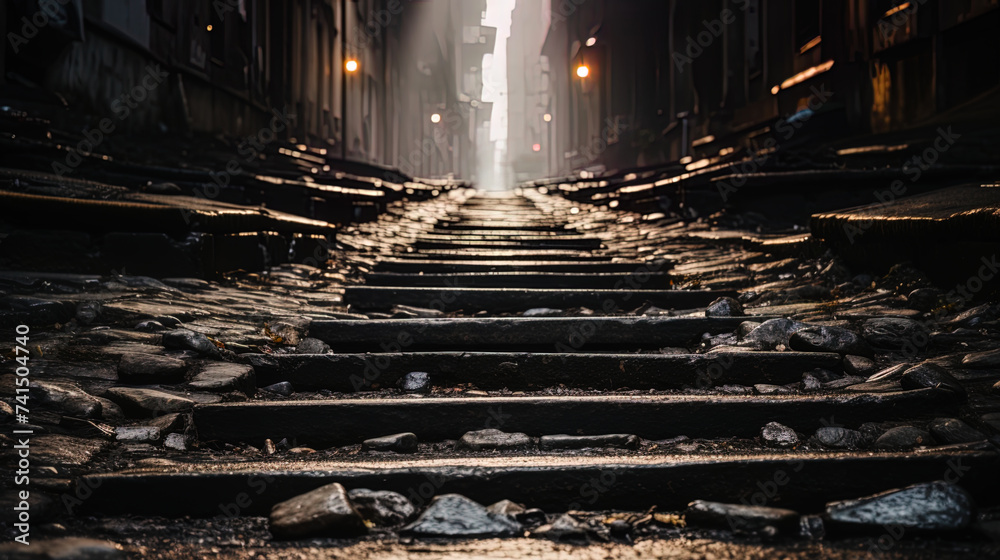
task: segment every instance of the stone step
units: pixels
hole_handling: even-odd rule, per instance
[[[560,250],[543,248],[541,249],[458,249],[454,250],[440,249],[429,249],[408,253],[400,253],[392,255],[392,258],[414,260],[496,260],[529,260],[582,261],[610,261],[612,257],[584,251]]]
[[[83,476],[78,484],[89,496],[79,508],[88,512],[113,515],[194,516],[267,516],[271,506],[335,481],[347,487],[395,491],[409,498],[420,509],[434,496],[456,492],[485,505],[507,499],[553,513],[572,509],[645,511],[656,505],[660,511],[683,510],[689,502],[697,499],[799,509],[803,513],[819,513],[827,502],[854,498],[918,483],[952,477],[979,500],[996,501],[1000,487],[995,481],[997,454],[983,451],[954,451],[947,453],[931,450],[905,453],[795,452],[747,454],[578,456],[522,456],[318,461],[283,457],[279,460],[230,462],[208,461],[163,461],[156,466]]]
[[[509,272],[566,272],[589,273],[647,273],[654,270],[660,270],[668,267],[669,263],[659,264],[632,259],[628,260],[620,259],[613,262],[583,262],[547,260],[543,259],[532,261],[513,261],[500,258],[489,260],[422,260],[390,258],[378,260],[374,267],[375,272],[417,273],[450,273],[454,272],[481,273],[498,271]]]
[[[690,309],[704,307],[719,297],[737,297],[734,291],[702,290],[597,290],[575,289],[522,289],[443,287],[433,288],[409,287],[350,286],[345,289],[344,302],[357,309],[374,310],[387,310],[396,305],[403,305],[452,311],[463,310],[467,312],[485,310],[496,313],[527,310],[534,308],[548,308],[565,309],[579,307],[586,307],[598,312],[610,313],[638,308],[647,302],[664,309]]]
[[[516,272],[486,272],[488,273],[412,274],[390,273],[375,273],[366,275],[365,284],[371,286],[443,287],[453,285],[467,287],[490,288],[567,288],[616,289],[635,284],[647,289],[665,289],[670,287],[671,275],[661,272],[656,273],[644,272],[641,276],[634,274],[596,273]]]
[[[472,249],[515,250],[546,250],[559,249],[582,250],[601,248],[602,244],[601,239],[591,238],[568,239],[556,238],[549,240],[542,239],[528,240],[509,239],[483,240],[454,238],[448,239],[439,239],[420,237],[411,245],[422,252],[429,249],[462,250]]]
[[[704,333],[717,334],[733,332],[747,317],[722,318],[688,317],[594,317],[487,318],[458,318],[361,320],[318,320],[311,323],[310,336],[323,340],[339,351],[368,352],[386,351],[383,346],[406,338],[406,351],[430,348],[441,349],[516,349],[543,348],[551,352],[569,352],[593,349],[608,349],[621,348],[655,350],[666,347],[687,347],[697,344]],[[765,320],[761,317],[754,317],[755,322]]]
[[[830,422],[856,427],[865,422],[938,416],[954,407],[946,394],[933,388],[908,391],[835,395],[779,396],[683,395],[528,397],[477,397],[353,399],[271,402],[242,402],[196,405],[193,417],[202,441],[245,442],[260,447],[266,438],[295,440],[301,445],[316,447],[361,443],[365,439],[403,432],[414,432],[421,441],[456,440],[468,431],[494,428],[536,436],[548,434],[595,435],[613,433],[630,433],[646,439],[665,439],[683,435],[694,438],[755,437],[766,423],[775,421],[807,434]]]
[[[336,354],[314,355],[284,354],[245,354],[241,358],[254,367],[259,387],[286,381],[301,389],[326,389],[344,393],[394,387],[403,376],[412,371],[429,372],[432,385],[449,388],[468,383],[482,390],[540,390],[561,385],[571,388],[609,390],[629,388],[633,390],[699,388],[730,384],[748,385],[761,384],[782,385],[801,381],[803,373],[819,368],[837,372],[841,370],[841,358],[838,354],[816,353],[770,352],[708,354],[632,354],[465,352],[389,352],[377,354]],[[382,350],[399,348],[404,331],[388,337]]]

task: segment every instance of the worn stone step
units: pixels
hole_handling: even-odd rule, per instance
[[[671,283],[671,274],[660,272],[656,273],[646,272],[640,276],[633,274],[599,273],[517,272],[488,272],[486,273],[413,274],[391,273],[375,273],[366,275],[365,284],[371,286],[398,286],[431,287],[457,286],[487,288],[565,288],[618,289],[635,284],[647,289],[667,289]]]
[[[421,236],[411,246],[421,251],[432,249],[461,250],[476,249],[513,250],[546,250],[561,249],[578,250],[597,249],[602,246],[601,240],[594,238],[566,239],[555,238],[550,240],[540,239],[531,240],[507,239],[488,240],[462,239],[457,238],[449,239],[428,239]]]
[[[210,517],[218,515],[266,516],[273,505],[335,481],[349,489],[366,488],[399,492],[423,508],[435,494],[459,493],[485,505],[507,499],[552,513],[575,509],[644,511],[655,505],[660,511],[683,510],[689,502],[697,499],[735,503],[778,505],[808,513],[821,511],[827,502],[854,498],[908,485],[951,477],[984,504],[996,503],[1000,490],[994,476],[999,463],[996,453],[973,451],[943,453],[931,450],[905,453],[778,453],[707,455],[622,455],[613,457],[567,455],[547,456],[382,459],[346,461],[287,460],[230,462],[208,461],[162,462],[158,466],[83,476],[78,484],[90,497],[79,507],[89,512],[106,514]]]
[[[719,318],[693,317],[603,317],[485,318],[458,318],[312,321],[309,335],[323,340],[336,350],[359,352],[386,351],[385,346],[405,337],[407,351],[430,348],[441,349],[515,349],[544,348],[550,352],[568,352],[588,350],[621,348],[655,350],[666,347],[686,347],[697,344],[703,333],[717,334],[733,332],[747,317]],[[755,321],[766,320],[756,316]]]
[[[533,261],[513,261],[500,258],[489,260],[422,260],[391,258],[390,257],[377,262],[374,267],[375,272],[418,273],[446,273],[457,272],[476,273],[500,271],[507,272],[529,271],[534,272],[575,272],[598,273],[647,273],[654,270],[660,270],[670,267],[669,263],[660,264],[631,259],[619,259],[612,262],[589,262],[557,261],[541,259]]]
[[[427,249],[409,253],[399,253],[391,256],[400,259],[421,260],[425,259],[430,260],[438,259],[445,260],[530,260],[581,261],[610,261],[612,257],[588,252],[565,250],[543,249],[505,249],[501,250],[467,249],[454,250],[438,249]]]
[[[439,220],[435,225],[436,228],[443,230],[492,230],[496,231],[503,230],[528,231],[553,232],[563,232],[578,233],[575,229],[569,228],[565,224],[543,223],[537,222],[529,224],[523,224],[515,225],[502,220],[493,221],[473,220],[452,221],[444,220]]]
[[[447,387],[470,384],[480,389],[538,390],[560,385],[573,388],[611,389],[679,389],[687,387],[702,388],[728,384],[786,384],[801,381],[803,373],[818,368],[841,371],[840,355],[823,353],[774,352],[666,355],[662,354],[618,354],[499,352],[390,352],[378,354],[275,355],[245,354],[242,359],[254,366],[259,386],[288,381],[295,387],[305,389],[326,389],[339,392],[351,392],[394,387],[401,378],[411,371],[429,372],[432,385]],[[382,350],[399,348],[406,339],[405,330],[386,337]]]
[[[575,289],[520,289],[441,287],[437,288],[409,287],[350,286],[345,288],[344,301],[356,309],[387,310],[396,305],[404,305],[437,309],[445,311],[471,311],[488,310],[492,312],[521,311],[534,308],[550,308],[565,309],[577,307],[586,307],[596,311],[608,313],[637,308],[647,302],[664,309],[689,309],[703,307],[720,297],[736,297],[736,292],[712,290],[597,290]]]
[[[198,405],[194,411],[194,420],[202,441],[239,442],[262,445],[265,439],[294,438],[300,445],[323,446],[361,443],[365,439],[401,432],[414,432],[421,441],[457,440],[467,431],[494,428],[536,436],[555,434],[596,435],[611,433],[630,433],[646,439],[664,439],[684,435],[692,438],[755,437],[766,423],[775,421],[807,434],[831,422],[854,427],[866,422],[927,417],[951,411],[952,405],[947,396],[933,388],[885,393],[838,395],[779,396],[748,396],[718,395],[515,397],[356,399],[308,401],[231,403]]]

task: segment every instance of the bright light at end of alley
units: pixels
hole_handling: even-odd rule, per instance
[[[589,76],[590,70],[588,66],[584,65],[580,65],[576,70],[577,76],[581,78],[585,78]]]

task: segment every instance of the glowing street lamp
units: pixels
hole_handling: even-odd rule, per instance
[[[590,70],[588,66],[584,64],[577,67],[576,72],[577,76],[581,78],[586,78],[589,76]]]
[[[536,144],[533,144],[532,148],[534,152],[540,152],[541,150],[541,145],[538,143],[534,143]]]
[[[543,118],[544,122],[551,122],[552,120],[552,115],[548,113],[547,113],[543,115]]]
[[[347,72],[352,73],[356,72],[359,68],[359,62],[354,59],[348,59],[345,64],[345,69],[346,67]]]
[[[441,122],[441,115],[437,113],[435,113],[431,115],[431,122],[435,124],[437,124]]]
[[[586,46],[588,47],[592,47],[596,45],[597,41],[596,37],[590,37],[586,42]]]

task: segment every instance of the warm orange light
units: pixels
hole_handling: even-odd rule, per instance
[[[543,120],[546,122],[551,122],[552,120],[552,115],[548,113],[547,113],[543,115]]]
[[[441,115],[437,113],[431,115],[431,122],[435,124],[442,122],[441,121]]]
[[[207,24],[206,30],[210,32],[213,30],[213,27],[210,23],[208,26]]]
[[[580,65],[576,71],[577,76],[581,78],[585,78],[589,76],[590,70],[588,66],[584,65]]]
[[[359,69],[359,65],[358,61],[353,59],[348,59],[345,65],[346,70],[351,73],[355,72]]]

